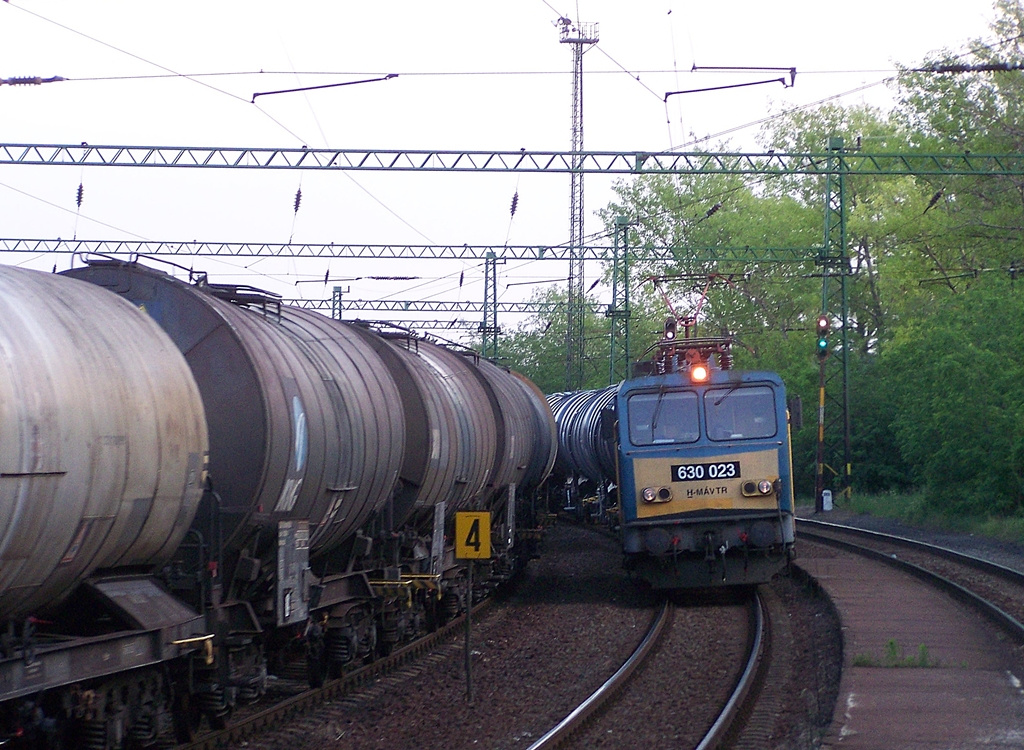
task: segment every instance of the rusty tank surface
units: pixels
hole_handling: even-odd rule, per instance
[[[450,400],[455,418],[455,485],[446,505],[447,513],[481,507],[491,495],[487,485],[492,473],[498,448],[498,431],[491,396],[473,362],[451,350],[425,340],[400,336],[387,338],[394,345],[402,348],[420,360]]]
[[[311,555],[339,543],[382,507],[396,482],[404,448],[404,422],[395,385],[387,378],[373,378],[373,372],[387,372],[376,353],[330,318],[287,307],[245,288],[188,283],[137,264],[105,262],[66,272],[120,294],[142,308],[168,332],[191,366],[206,406],[210,435],[210,476],[219,500],[225,546],[255,560],[262,547],[273,543],[273,529],[282,521],[308,521]]]
[[[62,276],[6,266],[0,268],[0,345],[5,373],[0,382],[0,614],[9,619],[55,607],[76,584],[100,568],[153,567],[169,559],[188,530],[201,496],[207,449],[207,428],[198,387],[179,349],[151,318],[126,301],[95,286]]]

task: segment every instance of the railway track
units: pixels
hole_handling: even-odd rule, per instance
[[[1024,644],[1024,572],[950,549],[899,536],[809,519],[798,519],[798,529],[802,538],[839,546],[904,570],[940,588],[959,600],[979,610],[1006,632],[1019,644]]]
[[[605,709],[623,692],[632,689],[628,684],[637,672],[659,653],[658,646],[662,638],[671,627],[675,606],[667,598],[652,620],[647,633],[637,648],[613,675],[560,722],[528,748],[531,750],[549,750],[570,745],[591,721],[597,726],[587,731],[601,732],[601,722],[596,716]],[[761,597],[755,594],[751,596],[749,603],[750,623],[745,660],[739,677],[710,727],[696,745],[698,750],[719,747],[726,737],[735,732],[738,717],[749,715],[755,698],[755,686],[762,680],[768,661],[766,657],[770,629],[765,607]]]
[[[556,527],[546,537],[550,552],[531,564],[515,587],[493,601],[485,615],[474,615],[472,644],[473,700],[468,699],[461,623],[453,623],[454,634],[425,654],[383,676],[359,672],[349,676],[360,683],[328,696],[333,685],[295,697],[293,706],[276,707],[270,716],[250,719],[247,740],[238,727],[204,738],[201,747],[245,747],[261,750],[297,750],[337,743],[342,747],[402,749],[494,747],[505,741],[522,742],[522,748],[549,728],[572,704],[570,696],[578,684],[588,689],[598,684],[599,675],[612,673],[618,660],[634,648],[649,619],[654,599],[637,590],[619,569],[618,549],[614,542],[579,528]]]
[[[495,602],[474,626],[473,667],[474,701],[467,701],[462,644],[459,633],[388,675],[364,671],[349,676],[360,683],[327,696],[305,693],[240,727],[206,737],[195,747],[247,747],[253,750],[301,750],[333,743],[352,750],[501,747],[525,747],[550,734],[539,747],[638,747],[711,747],[733,727],[729,746],[763,750],[780,737],[779,716],[806,715],[807,691],[794,689],[787,672],[807,675],[817,667],[786,662],[787,639],[808,646],[808,626],[796,627],[800,585],[787,580],[758,590],[774,627],[771,635],[753,626],[753,598],[720,592],[706,597],[675,597],[669,605],[635,587],[621,569],[617,544],[585,529],[559,526],[550,531],[549,554],[532,564],[514,594]],[[578,724],[588,712],[592,720],[567,740],[568,726],[552,731],[570,713],[575,715],[566,725]],[[801,622],[824,622],[804,611]],[[761,632],[759,645],[751,646],[754,632]],[[785,703],[798,693],[800,706]]]

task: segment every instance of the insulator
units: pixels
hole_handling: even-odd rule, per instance
[[[729,370],[732,368],[733,358],[730,351],[721,351],[719,354],[719,361],[720,369],[725,370]]]
[[[511,205],[510,213],[513,218],[517,209],[518,202],[519,198],[517,190],[512,198]]]
[[[76,203],[78,208],[80,208],[82,204],[83,200],[84,191],[84,187],[82,183],[80,183],[77,190],[77,194]]]
[[[722,207],[722,203],[718,202],[711,207],[705,214],[705,218],[709,218],[713,215]]]
[[[299,188],[296,193],[294,204],[294,211],[296,214],[299,209],[301,201],[301,188]]]
[[[41,85],[43,81],[41,77],[37,76],[33,77],[16,77],[8,78],[5,82],[9,85]]]

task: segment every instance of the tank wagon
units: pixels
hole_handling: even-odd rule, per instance
[[[554,472],[556,476],[562,477],[566,495],[564,507],[588,521],[606,518],[609,483],[615,480],[615,443],[602,437],[600,419],[603,410],[614,404],[619,385],[614,385],[603,389],[552,394],[547,397],[558,428],[558,450]]]
[[[57,275],[0,267],[0,341],[9,375],[0,386],[0,514],[8,521],[0,550],[0,609],[6,633],[0,641],[0,733],[30,743],[107,749],[149,743],[171,731],[186,739],[203,721],[222,726],[237,702],[258,699],[270,673],[297,656],[306,658],[312,685],[354,662],[367,661],[457,613],[467,597],[465,573],[448,544],[456,510],[491,510],[495,555],[481,579],[485,588],[506,579],[529,554],[534,496],[553,466],[558,442],[550,409],[529,381],[477,357],[406,334],[384,334],[285,305],[252,288],[210,284],[202,274],[185,281],[135,263],[103,261]]]
[[[599,488],[618,498],[615,519],[621,531],[625,567],[654,588],[672,589],[748,585],[764,582],[785,568],[793,553],[795,527],[789,425],[784,384],[775,373],[731,370],[731,338],[677,338],[676,318],[669,318],[649,360],[635,364],[633,377],[610,389],[573,394],[582,407],[572,410],[565,398],[554,408],[560,435],[559,461],[574,475],[593,476],[595,466],[601,466]],[[614,470],[592,457],[614,453]],[[574,444],[567,446],[563,437],[570,437]]]

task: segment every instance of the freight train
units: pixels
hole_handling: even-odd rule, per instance
[[[313,686],[350,665],[365,662],[456,615],[469,599],[464,565],[454,559],[451,535],[457,510],[491,511],[494,555],[477,578],[485,590],[508,578],[534,550],[536,494],[553,466],[557,448],[556,426],[542,394],[526,379],[480,358],[401,331],[379,332],[281,304],[278,298],[248,287],[211,284],[201,273],[184,280],[134,262],[102,260],[59,274],[0,267],[0,343],[5,371],[0,391],[0,742],[29,747],[123,748],[191,738],[203,722],[222,727],[238,702],[259,699],[271,673],[304,658]]]
[[[625,568],[656,589],[710,588],[765,583],[787,566],[794,552],[794,504],[789,419],[784,384],[774,372],[732,370],[731,337],[677,337],[677,320],[670,316],[649,360],[634,364],[633,377],[607,389],[549,396],[559,430],[558,468],[572,488],[584,483],[597,491],[602,512],[606,496],[614,509],[612,517],[621,534]]]

